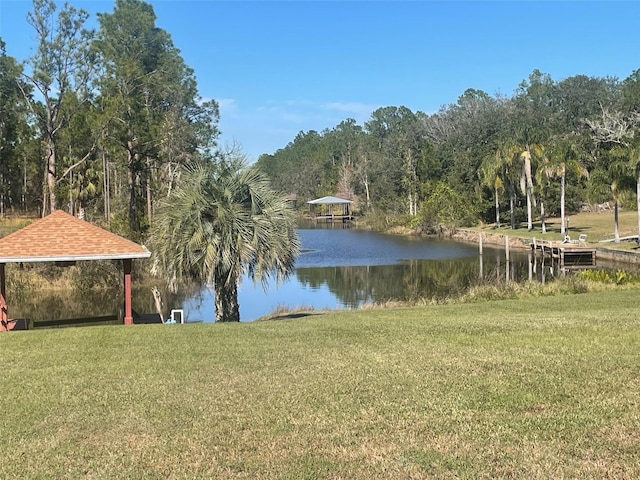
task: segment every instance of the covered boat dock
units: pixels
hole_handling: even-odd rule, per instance
[[[351,211],[351,206],[354,201],[333,196],[327,196],[306,202],[310,205],[310,213],[311,219],[315,222],[348,222],[353,221],[354,217]]]

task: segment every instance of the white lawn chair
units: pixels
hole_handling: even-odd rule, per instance
[[[587,235],[588,234],[580,234],[578,240],[579,245],[584,246],[586,245]]]

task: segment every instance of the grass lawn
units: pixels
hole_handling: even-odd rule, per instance
[[[587,242],[591,244],[614,238],[614,221],[613,212],[608,211],[600,213],[581,213],[569,216],[569,236],[576,241],[581,233],[587,234]],[[529,233],[526,228],[526,222],[519,224],[517,229],[511,229],[507,222],[497,229],[493,224],[484,225],[480,229],[484,231],[517,237],[530,238],[535,238],[549,241],[562,240],[561,229],[561,219],[553,217],[546,220],[546,234],[541,234],[541,224],[539,220],[533,223],[533,230]],[[638,222],[637,211],[625,211],[619,212],[619,231],[620,237],[624,237],[638,234]],[[621,242],[617,244],[612,242],[603,243],[598,245],[608,248],[628,250],[638,246],[635,242]]]
[[[630,289],[466,304],[318,313],[296,319],[229,325],[154,325],[77,328],[1,333],[0,438],[3,448],[0,478],[190,478],[303,479],[538,478],[640,478],[640,290]]]

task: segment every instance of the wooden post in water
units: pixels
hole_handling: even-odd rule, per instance
[[[509,237],[507,236],[505,236],[505,249],[506,261],[508,262],[510,261],[509,242]]]
[[[537,274],[537,246],[536,239],[534,236],[532,245],[533,253],[533,274]],[[544,252],[542,252],[542,255],[544,255]]]
[[[483,272],[483,241],[482,232],[479,232],[478,238],[479,244],[479,277],[481,281],[484,277]]]
[[[505,254],[506,258],[505,273],[505,279],[508,284],[509,281],[510,258],[509,245],[509,237],[505,235]]]

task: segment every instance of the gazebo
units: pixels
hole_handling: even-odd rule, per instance
[[[61,210],[57,210],[49,215],[36,221],[31,224],[0,239],[0,331],[8,331],[14,326],[8,317],[5,267],[6,263],[67,262],[101,260],[122,260],[124,275],[124,324],[129,325],[133,323],[131,296],[131,281],[132,259],[149,258],[151,254],[145,247],[68,214]]]
[[[310,205],[310,210],[312,218],[316,221],[318,220],[333,221],[349,221],[353,219],[353,216],[350,210],[350,207],[353,202],[350,200],[332,196],[327,196],[306,202]],[[315,210],[317,205],[322,205],[326,206],[327,210],[321,214],[317,214]],[[334,210],[334,206],[338,206],[338,214]]]

